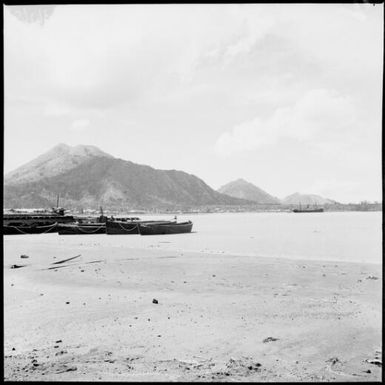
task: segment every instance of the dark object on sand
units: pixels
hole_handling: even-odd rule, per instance
[[[153,298],[152,303],[157,304],[158,304],[158,300],[157,299],[154,299]]]
[[[72,260],[81,256],[82,255],[78,255],[73,257],[72,257],[62,260],[55,262],[51,263],[54,264],[61,264],[68,261]]]
[[[375,276],[369,276],[365,279],[378,280],[379,278]]]
[[[18,265],[14,264],[13,266],[12,264],[10,268],[13,269],[21,268],[27,266],[25,265]]]
[[[278,338],[270,337],[268,337],[264,339],[263,342],[264,343],[273,342],[278,340]]]
[[[59,235],[64,235],[79,234],[83,235],[88,234],[97,234],[106,233],[106,224],[104,223],[84,223],[82,224],[59,224],[58,227],[58,231]]]
[[[325,362],[330,362],[332,366],[333,365],[334,365],[341,360],[338,359],[338,357],[333,357],[329,359]]]
[[[139,234],[139,227],[142,223],[143,225],[150,224],[160,224],[164,223],[167,224],[176,223],[175,221],[157,220],[149,220],[145,221],[136,219],[129,220],[131,221],[125,220],[126,221],[120,220],[107,220],[106,225],[106,233],[110,235],[124,234],[128,235],[133,234]]]
[[[377,359],[371,360],[367,359],[369,360],[366,360],[368,363],[378,366],[382,367],[382,361]]]
[[[25,259],[30,257],[26,255],[25,255],[21,255],[20,258],[24,258]]]
[[[139,224],[139,231],[141,235],[152,235],[171,234],[186,233],[190,233],[192,229],[193,223],[190,221],[187,222],[175,223],[155,223]]]

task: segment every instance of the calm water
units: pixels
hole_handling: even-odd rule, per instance
[[[155,248],[173,251],[197,251],[211,253],[230,254],[317,260],[382,263],[382,212],[346,212],[330,213],[317,213],[298,214],[290,213],[236,213],[181,215],[177,217],[179,221],[191,219],[194,224],[192,234],[185,234],[154,236],[124,235],[74,235],[60,236],[56,234],[9,236],[5,236],[6,242],[19,242],[23,241],[55,243],[58,247],[62,244],[77,246],[107,246],[129,248]],[[157,215],[156,218],[163,217],[171,220],[172,215]],[[147,215],[140,218],[153,218]]]
[[[235,254],[319,260],[333,260],[359,262],[382,263],[382,212],[327,212],[323,213],[307,213],[303,214],[287,213],[232,213],[180,216],[177,220],[191,219],[194,224],[193,230],[198,233],[182,236],[178,235],[170,236],[163,241],[171,241],[170,248],[231,254]],[[164,238],[159,236],[159,241]]]

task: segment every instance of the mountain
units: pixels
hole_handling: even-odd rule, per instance
[[[258,187],[253,184],[242,179],[238,179],[227,184],[218,189],[218,192],[233,197],[247,200],[262,204],[280,204],[280,200],[277,198],[272,196]]]
[[[312,194],[301,194],[297,192],[295,193],[290,195],[283,199],[282,202],[283,204],[302,205],[316,205],[333,204],[337,202],[335,201],[330,199],[324,198],[318,195]]]
[[[43,178],[54,176],[75,168],[79,165],[97,156],[102,157],[111,158],[113,157],[94,146],[79,145],[72,147],[65,144],[57,144],[54,148],[26,164],[7,174],[4,179],[6,184],[14,184],[37,181]]]
[[[72,147],[65,145],[59,145],[31,162],[6,175],[4,187],[4,207],[14,208],[21,207],[51,207],[56,201],[56,195],[60,194],[62,205],[68,208],[96,208],[101,205],[107,208],[142,209],[151,208],[174,208],[193,207],[209,205],[246,205],[252,203],[245,200],[233,198],[215,191],[199,178],[181,171],[173,170],[158,170],[149,166],[136,164],[130,161],[115,158],[92,146],[80,146]]]

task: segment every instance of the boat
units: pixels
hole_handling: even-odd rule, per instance
[[[142,235],[152,235],[169,234],[190,233],[192,229],[193,224],[190,220],[186,222],[174,223],[143,223],[139,224],[139,233]]]
[[[139,234],[139,226],[142,224],[169,224],[176,223],[176,221],[148,220],[147,221],[139,220],[139,217],[131,220],[124,219],[126,220],[118,220],[108,219],[106,222],[106,233],[110,235],[118,235],[127,234],[125,235],[134,234]]]
[[[301,207],[301,204],[299,204],[299,208],[297,209],[293,209],[293,212],[296,213],[315,213],[324,212],[324,209],[322,208],[318,208],[316,204],[315,207],[310,207],[310,205],[308,205],[304,208]]]
[[[40,225],[37,223],[31,225],[25,224],[16,224],[4,225],[3,223],[3,234],[5,235],[28,234],[40,234],[57,232],[57,226],[58,224],[59,223],[55,222],[47,225]]]
[[[34,211],[30,212],[11,210],[8,212],[3,212],[3,235],[18,234],[38,234],[56,232],[57,230],[57,225],[61,223],[69,223],[74,221],[74,217],[70,215],[65,215],[65,209],[57,207],[52,209],[51,211],[38,212]]]
[[[78,234],[82,235],[93,234],[106,234],[106,223],[73,223],[71,224],[58,224],[57,229],[59,235],[67,235]]]
[[[309,209],[311,208],[307,209],[306,208],[304,209],[294,209],[293,212],[296,213],[309,213],[324,212],[324,209],[323,208],[313,209]]]

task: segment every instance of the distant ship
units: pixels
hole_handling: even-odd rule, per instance
[[[309,203],[304,209],[303,207],[302,209],[301,204],[299,204],[299,208],[297,209],[293,209],[293,212],[296,213],[311,213],[324,212],[324,209],[322,208],[314,207],[310,207]]]

